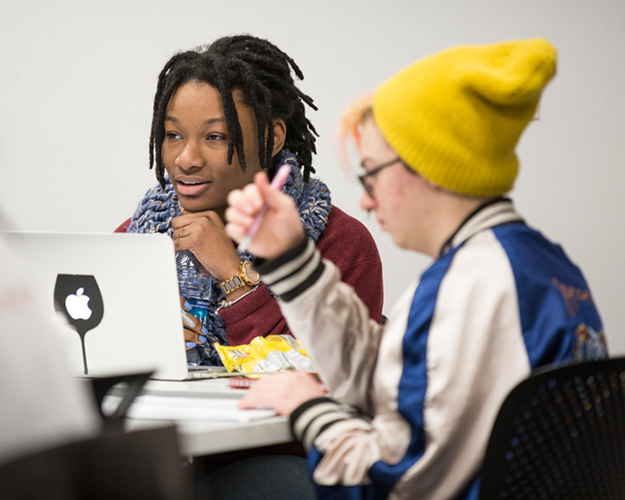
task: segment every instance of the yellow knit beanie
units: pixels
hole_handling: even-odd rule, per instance
[[[410,167],[435,184],[452,191],[468,195],[484,197],[499,195],[512,190],[518,170],[518,160],[514,149],[523,130],[534,115],[542,90],[555,73],[556,63],[556,50],[545,39],[530,39],[479,46],[461,46],[444,51],[413,63],[380,86],[375,93],[373,108],[376,123],[389,144]]]

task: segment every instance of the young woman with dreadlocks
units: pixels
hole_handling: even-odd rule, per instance
[[[131,219],[118,228],[117,232],[166,233],[173,237],[176,250],[190,250],[213,277],[210,304],[202,335],[184,329],[189,364],[222,364],[212,344],[238,345],[248,343],[256,336],[291,333],[271,292],[247,263],[252,257],[248,252],[238,253],[233,242],[225,233],[224,216],[229,192],[247,185],[258,171],[266,170],[270,180],[282,164],[290,164],[291,172],[283,191],[293,199],[309,238],[314,241],[324,257],[334,262],[341,271],[343,280],[352,286],[367,305],[374,320],[380,321],[383,295],[381,264],[375,243],[364,226],[331,204],[330,190],[321,180],[311,177],[316,130],[305,115],[305,105],[317,110],[312,99],[297,88],[291,75],[291,69],[301,81],[303,74],[292,58],[266,40],[246,35],[220,38],[207,47],[180,53],[171,58],[160,73],[155,97],[150,142],[150,168],[155,167],[158,185],[147,192]],[[242,286],[225,293],[223,285],[233,279]]]

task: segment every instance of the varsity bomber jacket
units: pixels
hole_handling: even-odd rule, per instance
[[[476,499],[479,488],[479,468],[496,414],[507,393],[535,367],[555,362],[606,356],[606,348],[601,321],[581,271],[568,259],[562,249],[525,224],[508,199],[500,199],[481,208],[463,223],[441,255],[399,299],[384,329],[370,318],[366,308],[349,285],[341,282],[337,267],[321,258],[313,243],[308,240],[273,261],[255,263],[265,283],[278,295],[280,306],[289,326],[316,363],[330,396],[305,403],[290,416],[293,434],[306,447],[319,498]]]

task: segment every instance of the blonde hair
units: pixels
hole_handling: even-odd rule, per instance
[[[373,118],[373,93],[368,93],[352,101],[343,113],[340,122],[340,133],[341,141],[344,148],[348,139],[352,138],[358,151],[360,150],[361,136],[361,130],[362,126],[368,119]]]

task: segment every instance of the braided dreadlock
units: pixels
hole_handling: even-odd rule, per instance
[[[308,182],[311,173],[316,172],[312,166],[312,155],[316,153],[315,140],[316,130],[305,115],[304,103],[316,110],[313,100],[297,88],[291,75],[291,68],[299,79],[303,81],[303,74],[293,59],[268,41],[248,35],[241,35],[220,38],[208,46],[174,55],[167,63],[159,75],[154,101],[153,116],[150,140],[150,169],[155,165],[156,175],[161,186],[165,186],[164,168],[161,153],[165,132],[164,121],[169,101],[178,88],[189,81],[205,82],[216,88],[221,93],[228,134],[228,163],[231,164],[235,150],[242,170],[246,168],[242,133],[232,93],[236,89],[242,93],[244,103],[253,109],[257,123],[260,166],[268,169],[269,178],[273,177],[278,166],[272,163],[273,133],[265,134],[268,125],[273,124],[274,119],[282,119],[285,123],[287,132],[284,146],[294,153],[303,169],[304,181]]]

